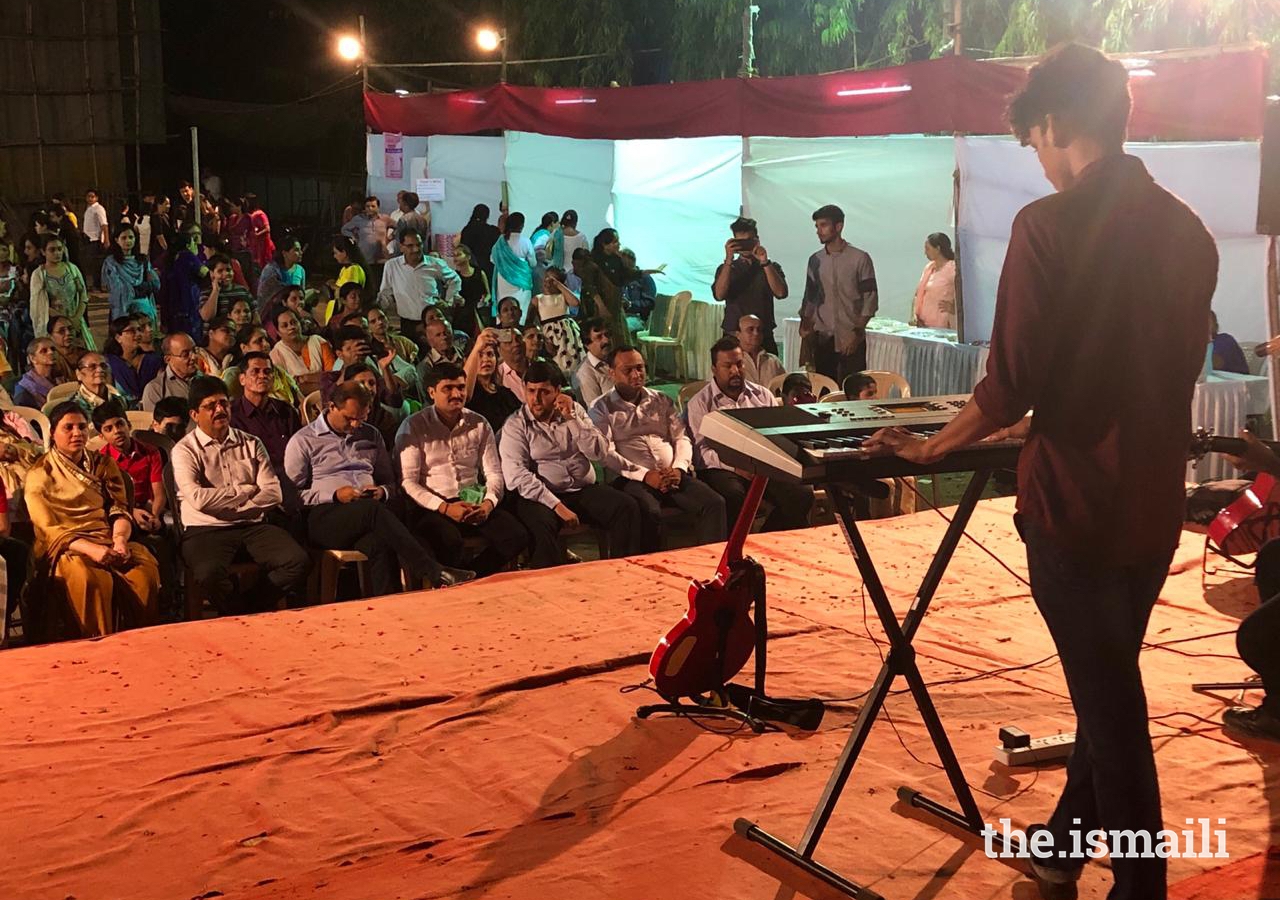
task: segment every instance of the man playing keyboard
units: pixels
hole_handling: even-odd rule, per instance
[[[939,434],[924,440],[900,431],[877,432],[867,446],[925,465],[1010,426],[1026,437],[1018,468],[1018,527],[1026,545],[1032,594],[1058,649],[1077,720],[1077,736],[1062,797],[1046,826],[1063,856],[1032,861],[1044,896],[1071,896],[1086,859],[1071,853],[1073,833],[1097,828],[1145,831],[1153,837],[1164,826],[1138,657],[1144,633],[1179,538],[1192,392],[1206,352],[1208,307],[1215,288],[1218,258],[1213,239],[1193,211],[1155,183],[1140,160],[1122,150],[1130,104],[1126,69],[1090,48],[1067,44],[1040,61],[1009,108],[1010,125],[1022,144],[1032,146],[1055,193],[1029,204],[1016,216],[1000,281],[987,374],[968,405]],[[1166,859],[1112,859],[1115,884],[1108,900],[1162,900],[1166,895]],[[1033,421],[1019,425],[1033,407]]]

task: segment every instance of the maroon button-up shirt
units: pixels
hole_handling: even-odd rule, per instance
[[[1034,407],[1031,435],[1021,453],[1018,472],[1018,511],[1066,548],[1112,566],[1149,560],[1173,549],[1183,517],[1185,465],[1191,430],[1191,400],[1208,343],[1208,313],[1217,278],[1218,255],[1213,239],[1193,211],[1154,182],[1139,159],[1115,154],[1090,165],[1070,189],[1030,203],[1016,217],[999,285],[991,351],[986,376],[973,395],[984,415],[1003,426],[1015,423]]]

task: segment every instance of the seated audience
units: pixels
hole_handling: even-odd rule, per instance
[[[134,438],[126,411],[118,401],[111,400],[93,410],[92,423],[105,442],[99,452],[111,457],[125,477],[131,480],[133,488],[131,514],[135,528],[139,533],[154,534],[161,530],[166,501],[163,479],[163,460],[159,450]]]
[[[157,402],[164,397],[174,397],[185,398],[189,396],[191,380],[197,375],[195,342],[189,335],[180,332],[166,335],[161,343],[165,367],[146,386],[142,393],[141,408],[147,411],[153,410]]]
[[[404,493],[413,503],[418,515],[409,517],[417,532],[427,539],[440,560],[449,566],[463,566],[464,538],[475,537],[483,541],[484,549],[465,564],[483,577],[507,567],[525,548],[529,539],[524,528],[511,512],[501,506],[505,490],[495,434],[483,415],[464,407],[467,379],[462,367],[443,361],[428,372],[427,389],[432,404],[405,420],[397,434],[396,447]]]
[[[782,384],[781,397],[783,405],[792,406],[801,404],[816,403],[818,398],[814,396],[811,382],[807,374],[798,372],[787,375]]]
[[[374,340],[389,348],[393,346],[397,352],[397,358],[411,365],[416,362],[419,351],[417,344],[396,330],[391,328],[389,320],[385,312],[375,307],[367,312],[367,321],[370,333]]]
[[[1244,354],[1238,343],[1232,335],[1219,331],[1218,321],[1215,313],[1211,311],[1209,315],[1210,321],[1210,338],[1213,345],[1212,356],[1212,368],[1216,371],[1224,371],[1238,374],[1249,375],[1250,371]]]
[[[239,330],[252,323],[255,318],[255,308],[250,300],[241,299],[234,302],[230,307],[228,318],[232,323],[237,335]]]
[[[777,356],[765,349],[765,334],[762,320],[758,317],[750,314],[740,318],[738,336],[743,352],[744,377],[747,381],[768,387],[773,378],[785,374],[785,367]]]
[[[115,631],[117,612],[125,625],[148,625],[157,621],[160,580],[156,559],[140,544],[131,541],[133,529],[122,472],[110,456],[86,452],[89,422],[81,406],[73,400],[57,404],[49,413],[54,447],[31,468],[25,486],[26,503],[35,532],[36,596],[44,596],[51,602],[66,602],[82,637],[101,636]]]
[[[221,254],[216,254],[207,261],[210,271],[210,285],[208,290],[202,294],[199,312],[202,320],[208,322],[220,317],[229,317],[234,305],[239,302],[246,302],[252,311],[253,297],[247,288],[236,283],[233,259]]]
[[[281,487],[262,441],[231,426],[228,391],[222,380],[200,376],[193,380],[189,399],[190,415],[195,427],[175,445],[171,460],[178,497],[177,511],[183,528],[182,555],[196,586],[222,614],[236,614],[275,607],[278,597],[288,601],[301,595],[310,565],[308,555],[285,530],[267,521],[268,515],[278,510],[282,501]],[[230,565],[245,553],[262,569],[267,590],[251,594],[235,581]]]
[[[397,432],[404,418],[403,404],[392,406],[384,399],[378,399],[371,409],[367,422],[381,433],[388,451],[393,449]],[[375,398],[385,397],[386,381],[374,367],[362,362],[340,370],[335,386],[350,382],[362,384]]]
[[[518,396],[509,389],[498,374],[498,360],[499,332],[492,328],[485,328],[479,335],[464,365],[467,381],[466,407],[483,415],[496,434],[500,433],[509,416],[523,405]]]
[[[728,523],[735,523],[742,509],[751,475],[722,463],[716,451],[702,438],[701,425],[704,415],[715,410],[775,406],[775,399],[768,389],[745,380],[740,343],[733,337],[724,337],[711,346],[711,358],[713,379],[690,400],[686,408],[686,418],[693,440],[695,465],[698,476],[724,497]],[[808,525],[814,497],[812,488],[770,479],[764,496],[773,507],[764,524],[765,531],[803,528]]]
[[[875,400],[878,392],[878,385],[874,377],[864,372],[850,374],[845,378],[842,388],[848,400]]]
[[[496,335],[496,349],[501,360],[497,369],[497,378],[517,397],[523,396],[524,390],[523,377],[530,363],[525,351],[525,346],[517,330],[513,328],[499,328]]]
[[[139,341],[140,330],[136,319],[130,316],[123,316],[112,320],[109,327],[109,336],[104,348],[105,358],[109,366],[114,383],[124,396],[127,408],[137,409],[145,388],[160,372],[165,365],[159,354],[143,350]]]
[[[15,386],[13,397],[15,404],[34,409],[41,409],[46,405],[48,392],[57,384],[65,381],[57,374],[55,362],[57,352],[51,338],[46,336],[34,339],[27,347],[27,357],[30,368],[24,373]]]
[[[333,301],[328,301],[321,316],[324,321],[320,323],[328,329],[327,336],[332,337],[332,332],[337,330],[331,326],[335,326],[340,318],[351,313],[365,314],[365,307],[362,291],[362,285],[354,281],[349,281],[342,284],[337,290],[337,298]]]
[[[524,344],[525,358],[531,362],[536,361],[553,361],[549,355],[544,338],[538,325],[530,324],[523,327],[521,337]]]
[[[321,382],[321,400],[326,403],[335,386],[344,381],[343,372],[351,366],[364,365],[379,375],[380,384],[377,394],[379,402],[393,408],[399,408],[404,404],[403,383],[393,374],[389,357],[379,361],[372,357],[371,339],[367,331],[354,325],[346,325],[341,328],[336,337],[337,358],[332,371],[324,373]]]
[[[285,452],[289,440],[302,426],[298,409],[272,396],[271,391],[274,384],[275,368],[268,354],[255,351],[245,355],[238,377],[242,391],[241,396],[231,402],[231,426],[261,440],[278,477],[283,477]]]
[[[426,399],[419,374],[413,363],[418,351],[416,346],[401,335],[389,330],[386,314],[376,307],[370,310],[366,319],[367,329],[371,339],[371,354],[402,386],[408,396],[420,401]]]
[[[436,320],[424,324],[424,344],[420,349],[420,361],[417,368],[417,373],[420,381],[425,382],[431,368],[440,363],[448,363],[461,367],[464,363],[464,357],[454,344],[454,334],[448,323]]]
[[[595,317],[582,323],[582,333],[585,344],[586,355],[574,376],[575,386],[584,404],[590,406],[599,397],[613,388],[613,379],[606,361],[612,348],[611,330],[605,320]]]
[[[237,350],[236,361],[230,366],[224,369],[222,376],[233,398],[240,396],[242,388],[238,380],[241,368],[241,361],[249,352],[259,352],[267,354],[270,359],[271,342],[264,328],[259,325],[251,324],[241,328],[236,335]],[[279,367],[275,365],[272,388],[269,395],[295,407],[300,407],[304,396],[296,381]]]
[[[3,561],[6,578],[6,604],[4,612],[5,622],[9,622],[27,583],[27,574],[30,568],[31,558],[30,544],[11,537],[11,521],[9,513],[9,501],[2,484],[0,484],[0,557]],[[30,629],[34,632],[38,629]]]
[[[531,363],[524,376],[526,404],[506,421],[499,445],[506,488],[517,494],[516,513],[531,535],[530,565],[536,569],[564,563],[567,549],[560,534],[563,527],[577,527],[580,518],[608,533],[609,558],[625,557],[635,552],[641,530],[641,514],[634,497],[605,485],[597,484],[592,462],[600,462],[620,471],[628,466],[611,451],[604,436],[593,426],[584,409],[560,389],[560,372],[551,363]]]
[[[195,355],[196,368],[199,374],[215,377],[221,377],[225,367],[231,363],[236,346],[234,325],[228,317],[220,316],[208,323],[205,336],[206,342],[205,346],[196,348]]]
[[[47,332],[55,347],[54,369],[57,375],[55,383],[75,380],[79,361],[86,351],[76,340],[79,333],[76,323],[66,316],[52,314],[48,319]]]
[[[79,404],[86,419],[90,419],[93,409],[110,399],[117,399],[124,403],[125,399],[119,390],[110,384],[109,367],[102,355],[96,352],[88,352],[81,356],[76,369],[76,378],[80,387],[70,398]],[[44,412],[47,417],[58,404],[47,403]]]
[[[292,437],[286,448],[285,468],[308,510],[307,525],[311,543],[327,549],[360,551],[368,558],[370,588],[375,596],[399,592],[401,567],[409,573],[412,590],[427,581],[433,587],[448,586],[472,579],[475,572],[441,566],[391,509],[396,480],[391,457],[379,432],[366,421],[375,402],[373,394],[354,380],[336,387],[323,414]]]
[[[611,350],[608,361],[615,387],[594,402],[589,411],[590,418],[606,438],[609,448],[630,465],[613,484],[636,500],[642,515],[642,530],[638,552],[654,552],[662,547],[663,535],[662,506],[677,507],[690,515],[699,544],[723,541],[726,536],[725,500],[707,485],[696,480],[693,475],[692,444],[672,400],[666,394],[646,387],[646,369],[643,357],[634,347],[624,346]]]
[[[274,321],[281,338],[270,351],[273,362],[287,374],[293,377],[304,394],[309,394],[320,387],[322,373],[333,370],[336,356],[330,344],[318,335],[304,336],[298,313],[290,309],[282,309],[276,315]]]
[[[26,419],[12,409],[4,409],[0,414],[0,484],[4,489],[10,507],[17,511],[21,511],[24,495],[24,483],[29,470],[45,451],[42,440],[34,431]]]
[[[188,404],[186,399],[174,397],[170,397],[159,400],[152,412],[153,419],[151,427],[151,432],[163,435],[175,444],[183,438],[187,432],[190,421]]]

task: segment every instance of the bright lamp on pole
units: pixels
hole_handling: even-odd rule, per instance
[[[342,35],[337,42],[337,52],[340,57],[345,60],[352,61],[358,60],[363,54],[363,48],[360,41],[356,37],[349,35]]]
[[[480,29],[476,32],[476,42],[478,47],[483,51],[488,52],[492,52],[498,49],[502,42],[502,37],[498,31],[492,28],[485,27]]]

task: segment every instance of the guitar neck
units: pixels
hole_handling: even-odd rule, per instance
[[[1247,444],[1242,438],[1212,436],[1204,440],[1203,446],[1204,452],[1211,452],[1222,453],[1239,456],[1245,452]],[[1260,441],[1263,445],[1273,452],[1280,455],[1280,442],[1272,441]]]

